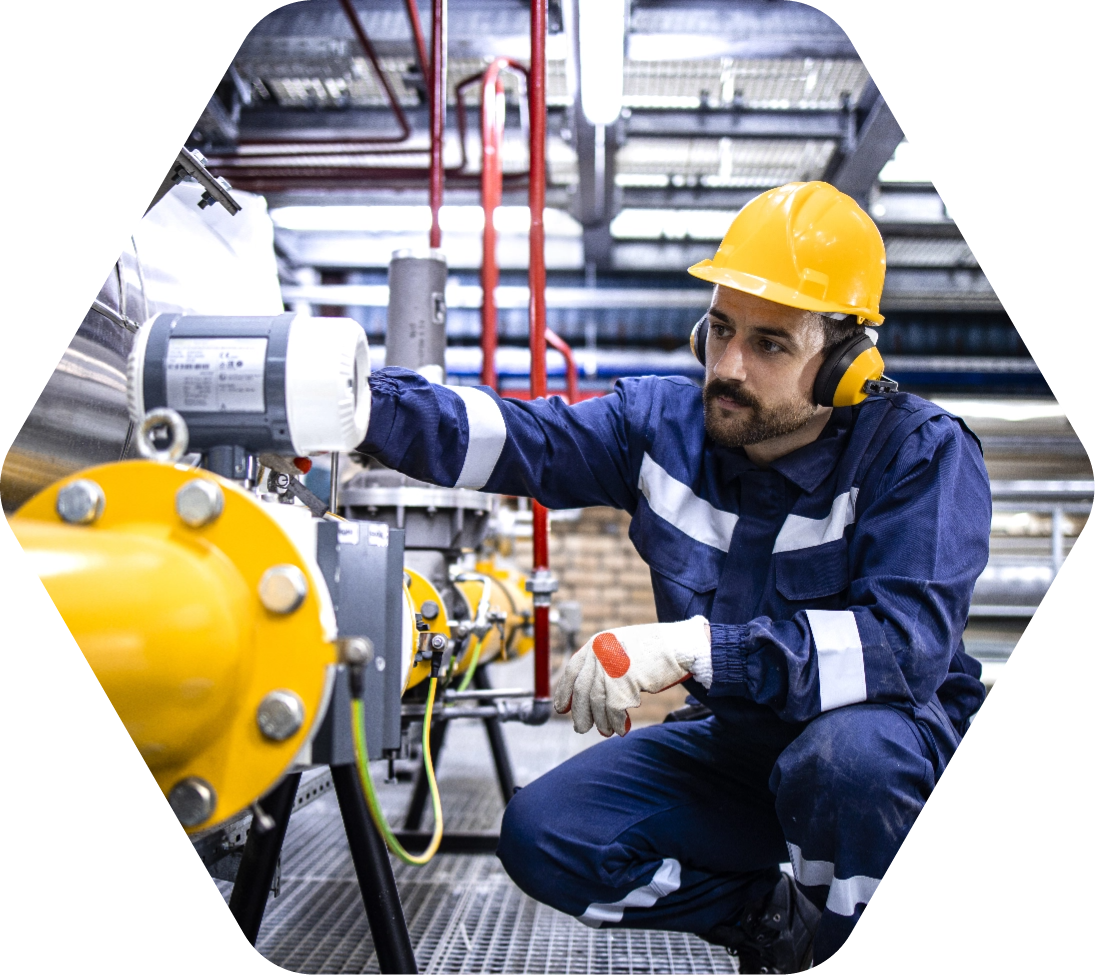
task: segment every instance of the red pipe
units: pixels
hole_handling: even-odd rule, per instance
[[[566,366],[566,386],[568,403],[573,404],[579,401],[578,374],[577,363],[572,349],[566,341],[549,328],[545,328],[545,335],[546,343],[563,355]]]
[[[543,217],[546,175],[545,154],[546,126],[546,48],[547,0],[530,0],[529,150],[530,159],[529,194],[530,222],[529,284],[530,292],[529,314],[531,367],[530,382],[533,399],[547,395],[546,359],[546,331],[544,235]],[[550,583],[547,509],[533,501],[533,577],[539,577],[541,593],[534,593],[534,650],[535,698],[546,703],[551,697],[550,674]]]
[[[430,248],[439,248],[441,243],[441,231],[439,221],[439,212],[442,205],[444,188],[443,146],[447,95],[446,72],[447,24],[447,0],[433,0],[431,34],[432,46],[430,66],[430,163],[429,198],[431,214]]]
[[[481,308],[481,339],[482,361],[480,383],[497,390],[497,376],[495,362],[497,343],[497,310],[495,302],[495,291],[499,278],[496,253],[496,233],[494,223],[494,212],[501,202],[502,186],[502,146],[504,119],[497,111],[501,92],[500,73],[505,67],[517,70],[527,75],[526,69],[516,61],[505,57],[495,59],[482,75],[481,112],[481,200],[484,217],[481,270],[482,303]]]
[[[415,51],[424,85],[429,77],[429,59],[416,0],[404,0],[415,43]]]

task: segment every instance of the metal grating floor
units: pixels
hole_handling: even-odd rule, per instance
[[[736,963],[726,952],[692,936],[674,932],[592,929],[527,897],[514,886],[494,856],[440,855],[422,869],[396,863],[395,872],[420,971],[442,973],[644,973],[735,973]],[[305,973],[378,972],[378,966],[335,798],[329,794],[296,813],[290,824],[283,854],[280,894],[269,901],[257,947],[266,958],[289,971]],[[438,774],[447,825],[460,830],[497,829],[503,811],[483,728],[476,722],[456,722],[450,731]],[[575,736],[568,721],[554,720],[541,728],[505,725],[517,782],[523,783],[598,740],[597,736]],[[408,784],[379,787],[384,808],[397,824],[410,793]],[[216,881],[226,899],[232,884]],[[427,813],[424,829],[433,821]]]

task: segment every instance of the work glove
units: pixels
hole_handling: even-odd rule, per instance
[[[557,713],[570,713],[575,731],[584,734],[595,724],[602,736],[625,735],[631,724],[627,709],[640,705],[640,691],[657,693],[692,676],[708,689],[713,679],[709,630],[705,617],[697,616],[682,622],[626,626],[599,632],[569,660],[553,697]]]

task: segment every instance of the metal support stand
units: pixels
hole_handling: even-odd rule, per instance
[[[253,820],[243,851],[229,903],[230,910],[250,943],[255,944],[276,870],[301,773],[290,773],[279,785],[262,799],[262,809],[273,823],[263,830],[256,816]]]
[[[512,798],[515,788],[514,777],[500,719],[496,717],[484,718],[484,723],[487,733],[504,806]],[[473,682],[476,688],[482,690],[491,690],[491,683],[485,668],[478,668],[473,676]]]
[[[381,972],[415,974],[418,970],[386,847],[370,818],[354,767],[349,765],[336,765],[330,769],[357,877]]]

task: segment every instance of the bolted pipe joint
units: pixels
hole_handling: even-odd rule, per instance
[[[551,602],[551,594],[558,591],[559,585],[557,578],[548,569],[537,569],[530,578],[526,580],[526,590],[533,595],[533,606],[549,606]]]
[[[208,480],[197,478],[186,483],[176,492],[175,503],[176,512],[183,522],[193,528],[202,527],[215,521],[223,512],[224,504],[224,496],[220,486]]]
[[[105,493],[99,484],[89,479],[79,479],[66,485],[58,492],[56,500],[56,510],[59,517],[68,524],[87,525],[94,523],[101,516],[105,506]]]
[[[256,713],[256,719],[260,731],[265,738],[274,742],[286,741],[298,732],[304,723],[305,709],[300,697],[291,690],[275,690],[266,695],[260,703]]]

